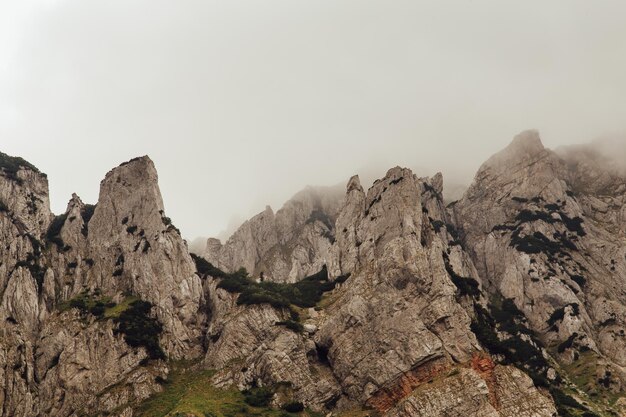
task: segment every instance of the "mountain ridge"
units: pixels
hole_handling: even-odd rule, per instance
[[[47,178],[24,163],[12,171],[0,170],[0,271],[0,368],[2,416],[142,415],[144,400],[168,392],[168,375],[181,367],[217,389],[237,389],[247,396],[246,411],[211,410],[212,415],[247,415],[289,406],[301,415],[359,410],[363,415],[408,416],[462,415],[483,416],[607,416],[624,414],[626,304],[621,283],[626,283],[626,216],[626,181],[584,154],[566,155],[545,149],[537,131],[526,131],[482,165],[462,199],[446,206],[443,199],[443,175],[420,179],[408,168],[394,167],[365,191],[357,175],[349,179],[341,195],[309,188],[276,212],[269,209],[248,221],[225,243],[210,241],[203,257],[191,256],[180,233],[165,214],[155,166],[148,156],[135,158],[109,171],[101,182],[98,203],[90,207],[74,194],[62,216],[50,212]],[[174,416],[178,411],[201,417],[210,410],[200,403],[184,411],[175,405],[162,415]],[[251,394],[267,396],[263,401],[251,400]]]

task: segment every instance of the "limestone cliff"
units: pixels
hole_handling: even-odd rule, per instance
[[[536,131],[518,135],[510,146],[486,162],[461,200],[446,206],[443,199],[443,175],[420,179],[407,168],[394,167],[365,191],[356,175],[341,191],[309,188],[294,197],[275,213],[269,208],[242,225],[224,244],[209,238],[204,258],[190,255],[181,235],[166,215],[153,162],[147,156],[131,160],[110,171],[101,183],[98,203],[90,206],[74,194],[62,216],[50,213],[46,176],[25,161],[0,154],[0,416],[142,415],[146,399],[172,387],[170,377],[179,366],[203,376],[202,383],[225,390],[265,390],[269,406],[304,408],[333,416],[359,409],[381,416],[475,416],[530,417],[623,415],[626,313],[625,215],[626,181],[621,171],[587,148],[554,152],[544,148]],[[179,408],[175,403],[160,414],[222,415],[202,408]]]
[[[580,381],[581,399],[588,400],[587,394],[594,396],[607,410],[615,408],[611,403],[615,394],[623,392],[626,339],[624,335],[626,319],[623,288],[626,283],[625,246],[626,237],[623,220],[626,179],[593,152],[565,152],[561,155],[544,148],[536,131],[528,131],[517,136],[511,145],[487,161],[479,170],[473,184],[464,196],[453,208],[466,247],[491,294],[513,300],[529,321],[530,327],[568,373]]]
[[[294,282],[317,271],[328,262],[330,249],[335,239],[335,220],[338,214],[343,193],[339,187],[307,187],[293,197],[275,214],[269,206],[265,210],[244,223],[223,245],[219,240],[214,238],[208,239],[204,257],[218,267],[226,271],[233,271],[243,267],[253,274],[275,282]]]
[[[154,166],[146,156],[129,162],[111,171],[102,182],[97,207],[84,205],[75,194],[69,203],[66,213],[55,217],[50,213],[46,177],[30,165],[22,165],[14,172],[3,171],[0,177],[0,231],[3,243],[0,255],[2,288],[0,310],[2,338],[0,342],[0,378],[3,382],[0,399],[3,416],[70,415],[74,413],[111,410],[132,400],[145,398],[159,388],[153,379],[167,371],[158,361],[143,367],[152,353],[140,343],[130,343],[128,335],[121,334],[114,306],[127,304],[133,300],[144,300],[154,307],[149,309],[162,328],[158,337],[160,346],[170,358],[186,358],[200,355],[204,315],[200,307],[204,302],[201,284],[182,238],[165,216]],[[121,385],[117,398],[103,399],[105,390],[124,381],[134,381],[141,375],[151,375],[143,385]],[[102,306],[90,305],[102,301]]]

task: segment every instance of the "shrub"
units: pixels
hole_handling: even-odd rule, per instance
[[[559,390],[555,389],[551,389],[550,392],[557,406],[558,411],[560,416],[568,416],[573,415],[566,407],[581,410],[586,410],[586,408],[579,403],[572,397]]]
[[[328,274],[326,266],[319,272],[293,284],[276,283],[267,281],[258,283],[249,279],[247,271],[243,268],[233,274],[227,274],[214,267],[209,263],[200,259],[197,263],[199,269],[213,271],[217,277],[222,278],[217,287],[233,293],[237,292],[241,293],[236,302],[241,305],[269,304],[276,308],[290,308],[291,304],[304,308],[313,308],[320,301],[324,293],[335,288],[335,282],[328,281]]]
[[[14,180],[20,184],[23,182],[17,177],[17,173],[20,168],[26,168],[36,172],[41,173],[35,166],[23,159],[19,157],[13,157],[1,152],[0,153],[0,171],[3,171],[8,178]]]
[[[116,306],[116,304],[110,301],[110,297],[100,297],[101,293],[99,289],[95,289],[93,294],[89,294],[86,290],[68,301],[60,304],[59,307],[62,311],[72,308],[78,309],[83,314],[90,314],[95,316],[99,319],[103,319],[107,308],[112,308]]]
[[[516,230],[517,227],[512,225],[497,225],[492,228],[492,232],[497,231],[512,231]]]
[[[468,295],[475,298],[479,296],[481,292],[480,291],[478,282],[472,278],[468,277],[463,277],[457,274],[450,263],[447,253],[443,252],[443,255],[445,267],[452,281],[459,291],[460,295],[464,296]]]
[[[571,275],[570,278],[575,282],[582,288],[586,285],[586,280],[583,276],[577,275]]]
[[[46,239],[50,242],[54,243],[56,245],[60,248],[64,248],[65,244],[60,236],[60,233],[64,225],[67,218],[67,214],[61,214],[63,215],[56,216],[51,223],[46,233]]]
[[[163,210],[160,210],[160,211],[162,222],[166,227],[166,231],[174,230],[177,234],[181,234],[179,229],[175,226],[173,224],[171,219],[165,215]]]
[[[319,209],[314,209],[311,213],[309,217],[306,222],[308,224],[316,222],[314,221],[319,221],[325,225],[327,229],[331,230],[334,228],[334,224],[332,220],[323,210]]]
[[[288,321],[284,321],[276,322],[276,325],[282,325],[296,333],[301,333],[305,330],[302,324],[296,321],[290,320],[286,320]]]
[[[431,218],[431,223],[436,233],[439,233],[441,229],[445,227],[445,223],[439,220],[432,220]]]
[[[150,312],[152,308],[152,304],[146,301],[138,300],[130,304],[129,308],[123,311],[116,320],[119,326],[119,332],[122,333],[127,344],[132,347],[144,347],[151,359],[164,359],[165,355],[159,344],[159,336],[162,331],[162,324],[156,319],[150,317]]]
[[[576,233],[580,236],[584,236],[587,234],[582,227],[583,219],[579,217],[570,218],[563,213],[559,213],[566,227],[571,231]]]
[[[349,273],[347,273],[347,274],[339,276],[334,280],[335,284],[340,284],[345,282],[349,277],[350,279],[351,274]]]
[[[572,347],[575,340],[578,336],[578,334],[577,333],[573,333],[567,340],[562,343],[558,345],[557,350],[560,354],[564,352],[568,349]]]
[[[9,210],[8,206],[2,201],[0,199],[0,213],[3,212],[8,212]]]
[[[83,220],[83,226],[81,231],[84,236],[88,236],[88,225],[95,211],[96,205],[86,204],[83,208],[81,212],[81,216]]]
[[[45,276],[46,269],[39,264],[37,260],[33,254],[29,254],[27,260],[21,260],[16,263],[15,268],[24,267],[28,269],[31,275],[35,280],[37,284],[39,293],[43,287],[43,283]]]
[[[512,300],[504,300],[501,306],[490,304],[492,313],[475,303],[475,316],[471,324],[471,328],[482,345],[491,353],[504,356],[504,364],[513,364],[525,370],[537,385],[546,386],[550,385],[545,375],[550,366],[544,358],[539,347],[539,342],[534,340],[532,332],[525,325],[526,319],[522,312],[516,308]],[[498,336],[497,330],[508,333],[508,337],[502,340]],[[523,339],[520,334],[528,334],[531,338],[532,342]]]
[[[511,237],[511,246],[512,246],[519,251],[530,254],[534,254],[547,253],[553,255],[561,252],[561,246],[558,242],[553,242],[540,232],[536,232],[529,236],[520,236],[519,230],[516,230]]]
[[[212,265],[212,264],[205,259],[192,253],[191,256],[195,263],[197,272],[202,275],[209,275],[216,278],[225,278],[228,274]]]
[[[548,320],[547,323],[554,328],[554,326],[557,322],[562,321],[565,315],[565,311],[566,307],[571,306],[573,309],[572,316],[578,316],[579,312],[579,305],[576,303],[571,303],[554,311]]]
[[[525,209],[518,213],[516,219],[520,224],[534,221],[541,220],[547,223],[556,223],[557,221],[556,219],[552,218],[550,214],[545,212],[537,211],[533,211]]]
[[[300,402],[292,402],[284,405],[283,405],[282,409],[288,412],[293,413],[298,413],[304,411],[304,405]]]
[[[274,392],[268,387],[256,387],[248,390],[243,391],[244,397],[244,401],[249,405],[255,407],[265,407],[269,406],[274,395]]]

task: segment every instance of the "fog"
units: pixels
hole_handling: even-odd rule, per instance
[[[480,164],[524,129],[538,128],[546,145],[553,148],[626,133],[626,4],[622,1],[503,1],[331,0],[199,1],[143,0],[3,0],[0,4],[0,150],[27,159],[49,175],[53,211],[62,213],[73,191],[92,204],[97,201],[99,182],[108,170],[131,157],[148,154],[156,163],[167,212],[189,241],[198,236],[217,235],[270,205],[275,209],[307,184],[334,186],[359,172],[368,181],[396,165],[411,167],[421,176],[442,171],[451,187],[469,183]]]

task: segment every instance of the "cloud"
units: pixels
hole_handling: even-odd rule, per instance
[[[99,181],[110,168],[137,155],[149,154],[156,164],[168,214],[187,237],[218,234],[234,218],[248,218],[269,204],[276,208],[306,185],[330,185],[346,181],[352,175],[379,176],[394,165],[408,166],[423,176],[443,171],[448,184],[468,184],[480,164],[524,129],[538,128],[547,146],[580,143],[612,131],[626,131],[624,98],[626,94],[626,29],[622,20],[626,7],[621,1],[596,4],[575,0],[544,2],[443,1],[321,0],[316,2],[227,0],[93,0],[26,1],[8,0],[0,4],[0,150],[24,157],[49,174],[54,211],[63,211],[72,191],[88,202],[97,201]]]

